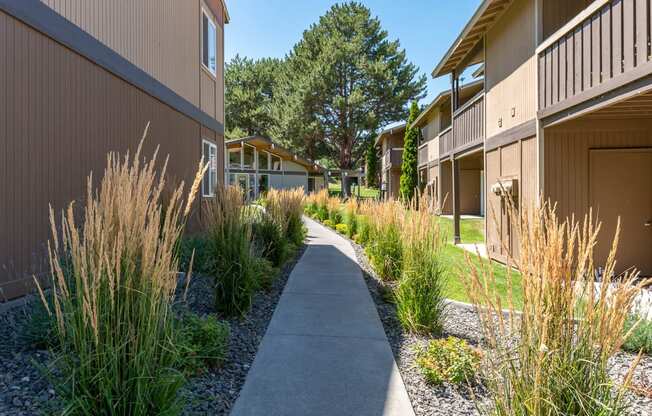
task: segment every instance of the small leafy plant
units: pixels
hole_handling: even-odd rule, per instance
[[[416,362],[428,382],[433,385],[439,385],[445,383],[457,384],[468,383],[474,379],[479,367],[481,361],[482,355],[480,351],[468,345],[467,341],[449,336],[447,339],[439,339],[431,340],[426,348],[417,352],[417,357]]]
[[[341,223],[335,226],[336,231],[344,235],[348,235],[349,231],[349,228],[347,224]]]
[[[188,313],[179,318],[179,327],[176,344],[179,350],[181,362],[180,367],[188,374],[194,374],[202,372],[206,368],[215,368],[221,365],[226,359],[228,350],[230,331],[228,323],[219,320],[214,316],[201,317],[192,313]]]
[[[652,355],[652,320],[646,319],[641,319],[636,316],[629,316],[625,322],[624,328],[624,332],[627,333],[638,323],[636,327],[625,341],[622,348],[633,353],[637,353],[641,351],[645,354]]]
[[[330,220],[328,219],[323,221],[323,225],[328,227],[330,228],[334,228],[335,226],[335,224]]]

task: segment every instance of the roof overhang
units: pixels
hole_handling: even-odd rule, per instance
[[[224,141],[227,149],[239,148],[246,144],[256,147],[256,149],[268,152],[276,155],[286,160],[292,161],[305,167],[310,171],[315,172],[325,172],[325,169],[316,162],[302,157],[296,154],[290,150],[276,144],[269,138],[262,136],[250,136],[242,138]]]
[[[383,138],[387,137],[387,136],[395,134],[405,130],[406,129],[406,125],[407,124],[403,123],[402,124],[391,127],[384,130],[379,134],[375,140],[374,145],[378,146]]]
[[[469,56],[479,44],[486,33],[493,25],[503,13],[513,2],[513,0],[484,0],[464,28],[458,37],[432,72],[433,79],[452,72],[456,69],[464,62],[469,59]],[[481,62],[476,59],[465,63],[469,65]]]

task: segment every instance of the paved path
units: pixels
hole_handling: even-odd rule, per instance
[[[231,415],[240,416],[288,416],[335,415],[339,416],[414,415],[410,402],[374,304],[365,283],[353,249],[349,242],[330,230],[311,220],[306,220],[308,231],[308,248],[292,272]]]

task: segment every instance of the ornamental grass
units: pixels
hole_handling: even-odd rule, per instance
[[[157,172],[157,150],[149,161],[141,156],[146,131],[133,157],[110,153],[107,158],[107,166],[97,191],[93,186],[92,174],[88,177],[86,203],[80,211],[71,203],[58,222],[51,207],[50,214],[52,236],[48,246],[52,280],[52,307],[48,306],[40,286],[39,291],[45,306],[56,318],[56,332],[58,343],[52,378],[64,405],[63,414],[112,415],[177,414],[179,410],[177,391],[184,381],[183,375],[174,367],[178,360],[178,352],[174,344],[175,330],[170,308],[176,288],[178,264],[176,249],[204,172],[201,163],[189,192],[185,195],[183,183],[174,189],[167,200],[162,199],[167,161]]]
[[[406,211],[401,227],[402,241],[402,268],[401,277],[395,291],[395,296],[397,311],[397,316],[403,327],[410,332],[415,333],[438,335],[442,333],[445,316],[445,282],[446,270],[441,260],[442,250],[445,243],[445,239],[441,232],[437,218],[429,214],[426,203],[421,210],[415,208],[418,202],[414,200],[413,209]]]
[[[372,265],[380,278],[385,281],[395,281],[399,279],[402,271],[403,253],[401,227],[405,208],[399,201],[387,201],[379,203],[373,203],[363,204],[362,208],[362,212],[368,220],[369,228],[368,242],[366,248],[368,254]]]
[[[295,188],[293,189],[287,189],[279,190],[273,189],[267,192],[266,198],[266,208],[269,214],[272,218],[281,228],[283,235],[292,243],[298,246],[303,242],[305,236],[305,232],[302,220],[302,216],[304,211],[305,195],[302,188]]]
[[[513,204],[508,204],[508,215],[514,231],[518,236],[518,256],[510,255],[510,262],[518,268],[522,276],[523,303],[522,314],[516,314],[511,293],[504,299],[496,294],[492,268],[484,260],[478,269],[467,255],[470,275],[461,275],[466,281],[469,294],[478,311],[484,335],[492,351],[484,369],[493,405],[484,413],[495,415],[625,415],[627,407],[622,395],[629,384],[636,361],[620,386],[616,386],[607,373],[609,358],[620,349],[628,335],[622,331],[633,301],[646,282],[635,283],[637,275],[633,270],[616,275],[616,255],[619,231],[615,235],[610,254],[604,265],[596,264],[593,251],[600,231],[600,224],[589,214],[581,222],[572,217],[561,222],[551,204],[541,203],[535,208],[517,210]],[[603,265],[602,281],[594,285],[597,267]],[[508,312],[503,314],[504,306]]]
[[[254,293],[258,285],[255,258],[253,251],[251,223],[245,208],[244,194],[241,189],[235,186],[225,186],[220,184],[215,189],[214,196],[205,204],[202,218],[207,239],[206,255],[208,262],[205,267],[208,274],[214,279],[215,291],[215,308],[222,316],[243,316],[249,311]]]

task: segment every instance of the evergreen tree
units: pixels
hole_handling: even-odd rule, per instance
[[[408,202],[413,199],[417,185],[418,179],[418,145],[420,134],[419,128],[413,124],[419,114],[419,108],[417,102],[413,100],[410,110],[410,112],[406,127],[402,159],[400,183],[400,196],[403,201]]]
[[[304,32],[303,36],[287,57],[283,73],[284,81],[278,83],[279,89],[275,94],[276,109],[284,135],[302,147],[304,152],[313,159],[328,157],[341,169],[354,169],[365,157],[367,145],[379,127],[403,119],[406,103],[424,96],[426,76],[418,76],[418,68],[407,61],[405,50],[401,49],[399,41],[389,39],[378,18],[373,17],[370,10],[359,2],[348,2],[335,5],[314,24]]]
[[[375,145],[373,141],[370,141],[367,151],[366,156],[366,176],[367,186],[372,187],[378,187],[378,152]]]
[[[277,81],[277,76],[283,64],[281,60],[270,58],[254,60],[236,55],[225,67],[225,117],[227,125],[226,137],[231,138],[239,138],[252,135],[270,136],[276,123],[272,109],[274,98],[274,92]]]

